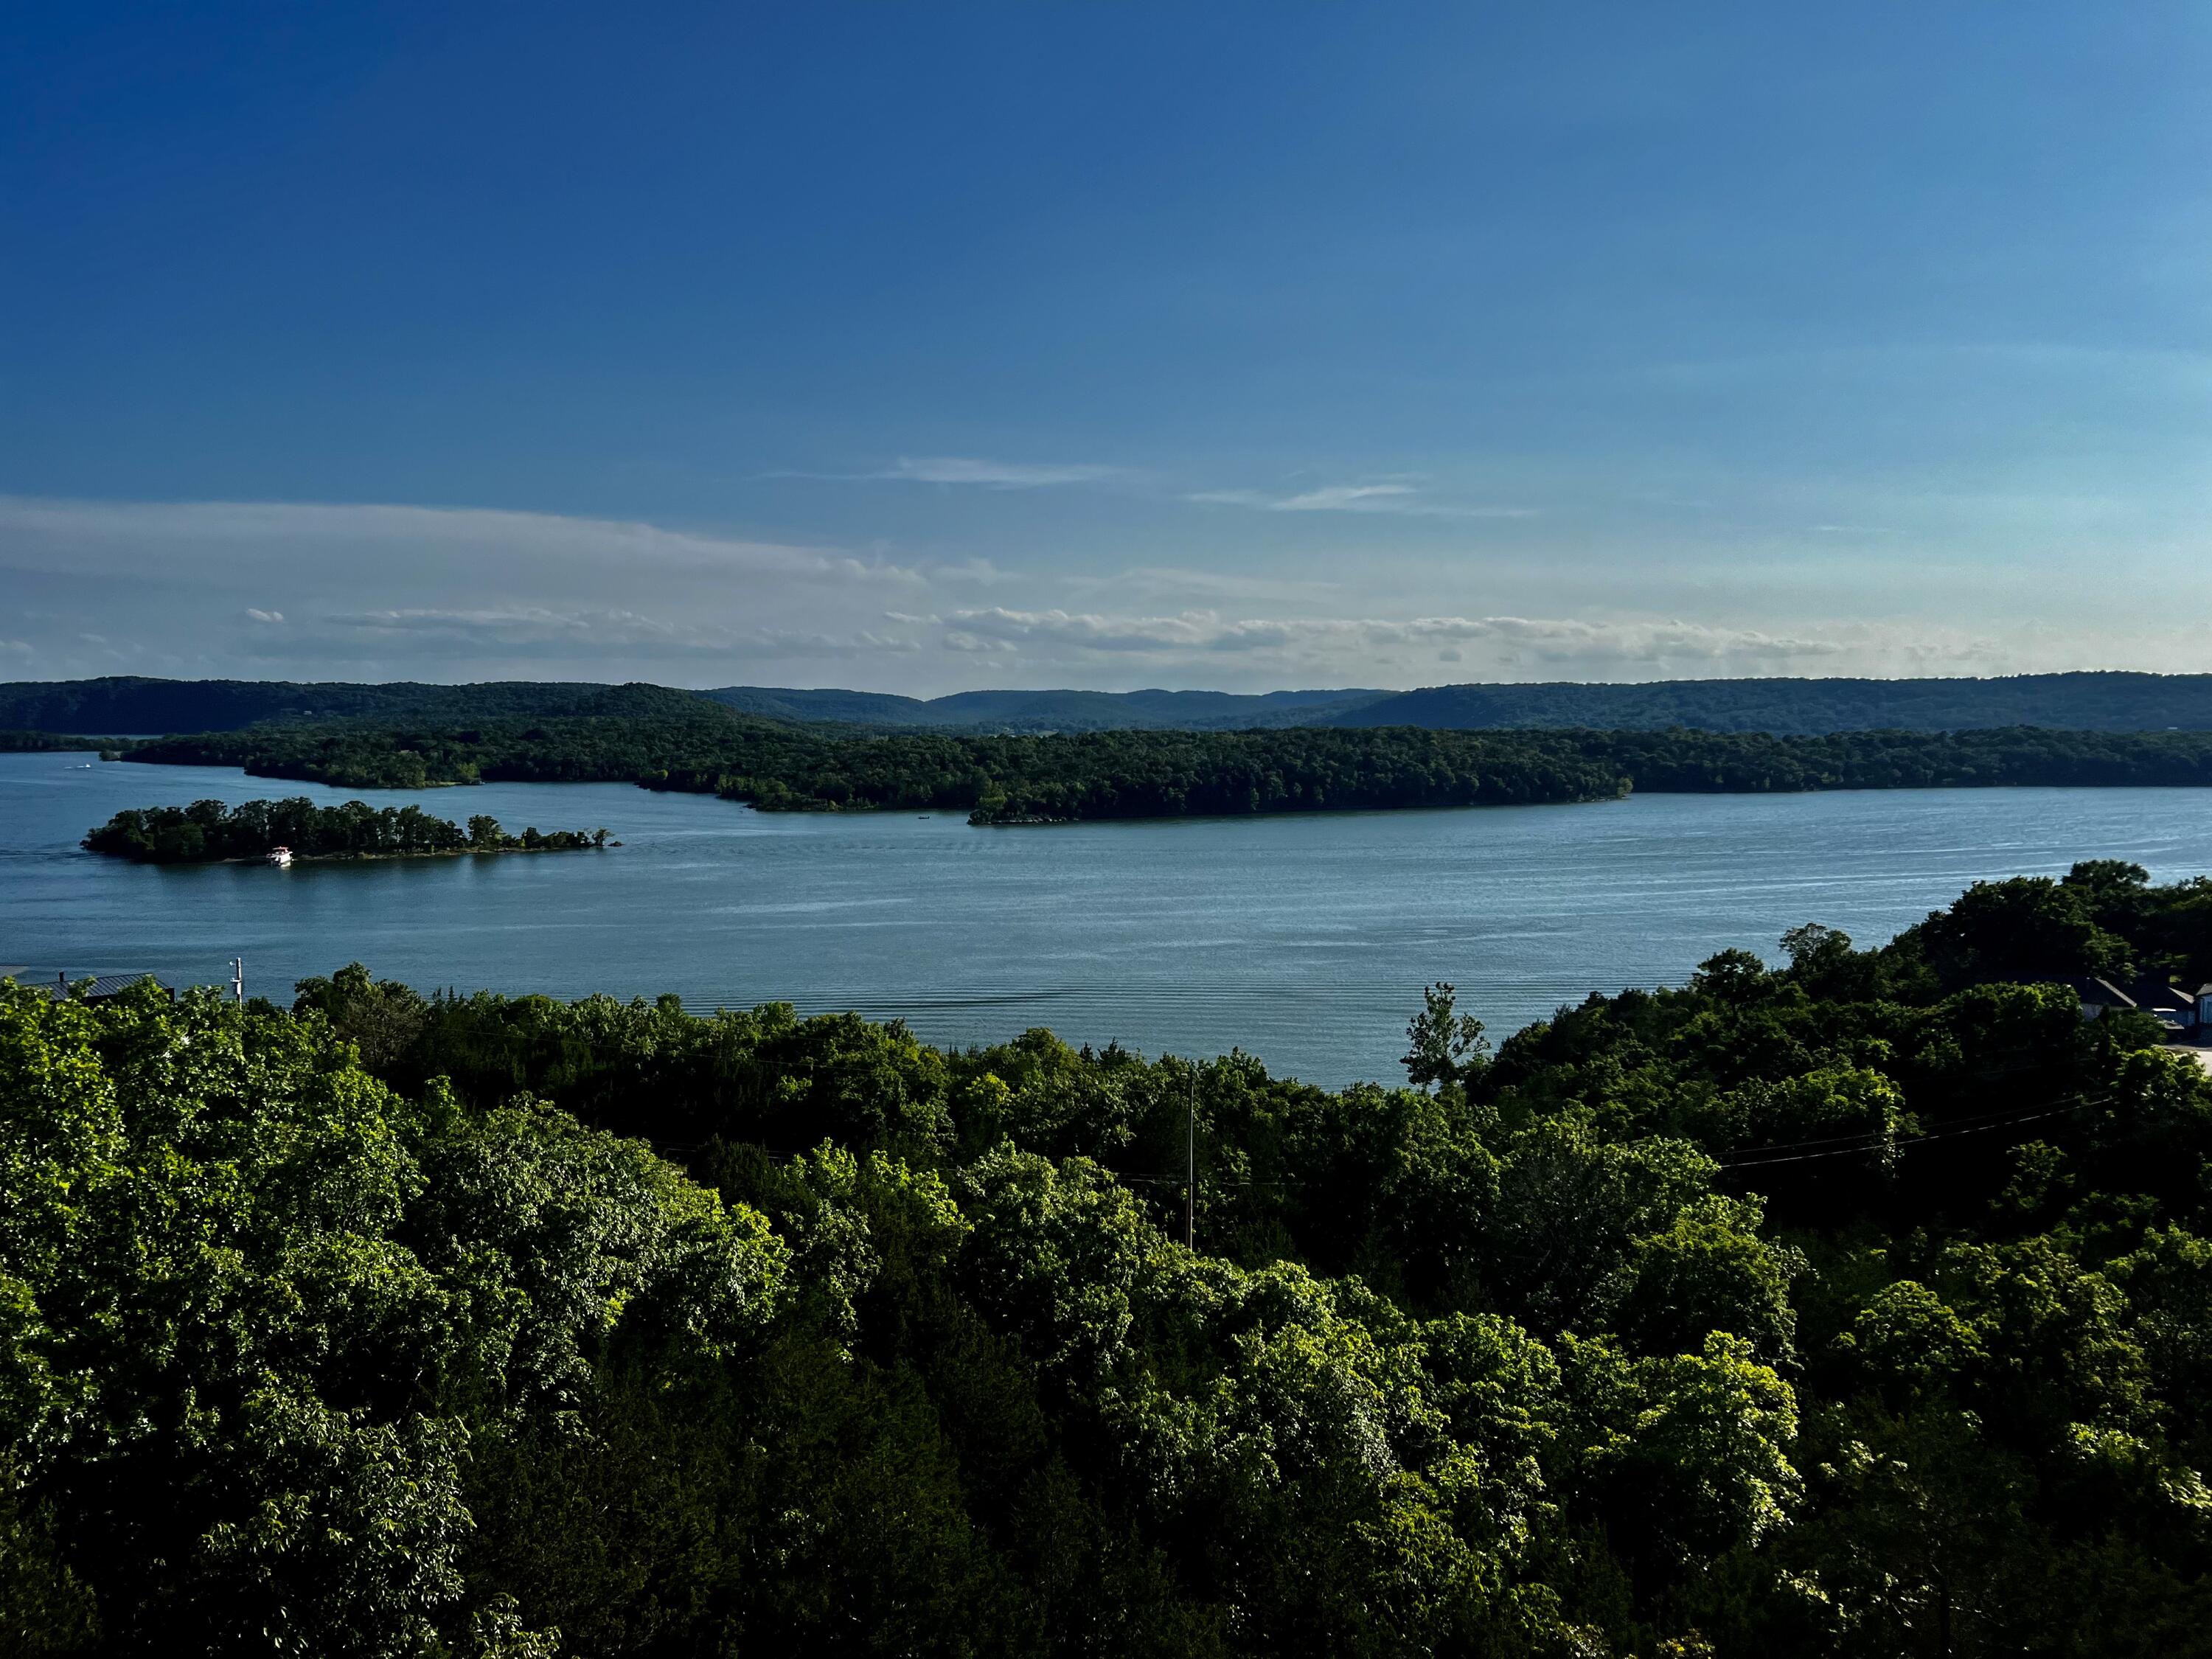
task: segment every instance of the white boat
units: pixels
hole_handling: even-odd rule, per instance
[[[266,856],[266,860],[270,865],[280,867],[288,867],[293,860],[293,854],[288,847],[279,846],[270,850]]]

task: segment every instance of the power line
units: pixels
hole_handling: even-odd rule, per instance
[[[1904,1152],[1938,1141],[2069,1115],[2081,1109],[2111,1103],[2109,1097],[2008,1115],[1985,1115],[1985,1121],[1957,1123],[1907,1140],[1892,1141],[1872,1138],[1860,1145],[1825,1151],[1791,1152],[1791,1146],[1820,1146],[1820,1142],[1791,1143],[1780,1147],[1749,1149],[1744,1154],[1720,1156],[1722,1169],[1730,1171],[1832,1158],[1860,1156],[1872,1151]]]
[[[1863,1150],[1888,1144],[1882,1133],[1868,1131],[1852,1134],[1807,1139],[1794,1142],[1738,1149],[1713,1155],[1726,1167],[1733,1160],[1764,1161],[1769,1154],[1854,1143],[1844,1151]],[[1978,1085],[2001,1080],[2007,1077],[2039,1072],[2045,1069],[2033,1065],[1977,1072],[1971,1080]],[[2006,1119],[2012,1115],[2014,1109],[2004,1109],[1960,1120],[1944,1127],[1947,1132],[1967,1125]],[[1942,1138],[1938,1133],[1917,1139]],[[2110,1103],[2102,1100],[2081,1104]]]

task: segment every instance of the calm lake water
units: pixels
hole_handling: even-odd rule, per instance
[[[765,816],[724,801],[608,785],[497,785],[421,792],[367,792],[373,805],[417,803],[445,817],[489,811],[511,830],[608,827],[625,845],[611,852],[302,866],[138,867],[79,851],[83,833],[123,807],[303,793],[332,803],[359,794],[207,769],[92,763],[80,755],[0,755],[0,963],[53,973],[149,969],[173,983],[217,982],[242,952],[251,992],[288,1000],[294,980],[356,960],[422,988],[680,996],[694,1010],[787,1000],[803,1009],[904,1017],[925,1039],[955,1043],[1001,1040],[1042,1024],[1072,1041],[1209,1055],[1240,1046],[1282,1072],[1327,1084],[1396,1076],[1405,1023],[1427,981],[1455,981],[1464,1005],[1501,1034],[1593,991],[1680,981],[1706,955],[1735,945],[1774,955],[1783,929],[1814,919],[1877,943],[1985,876],[2062,872],[2078,857],[2129,857],[2163,880],[2212,871],[2212,790],[1982,790],[1637,799],[1601,805],[980,830],[957,815]]]

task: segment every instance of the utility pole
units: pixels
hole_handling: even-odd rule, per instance
[[[233,959],[234,1002],[242,1007],[244,986],[243,966],[243,956]]]
[[[1194,1067],[1189,1089],[1188,1113],[1187,1127],[1186,1248],[1194,1251],[1195,1186],[1195,1071]]]

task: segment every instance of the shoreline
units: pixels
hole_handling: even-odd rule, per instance
[[[600,852],[619,847],[623,843],[611,840],[600,846],[473,848],[398,853],[359,853],[294,854],[288,865],[270,866],[284,869],[298,864],[404,861],[477,856],[572,852]],[[136,864],[167,866],[266,866],[270,862],[267,855],[211,859],[139,859],[124,854],[83,848],[90,856]]]

